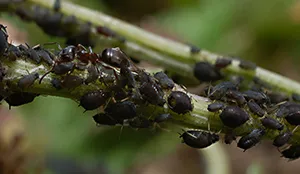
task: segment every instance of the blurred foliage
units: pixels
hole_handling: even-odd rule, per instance
[[[178,36],[188,43],[192,43],[210,51],[228,55],[238,56],[255,61],[259,65],[268,69],[284,72],[281,68],[287,64],[277,63],[285,60],[291,61],[290,66],[296,66],[290,68],[299,71],[296,67],[300,62],[300,15],[297,11],[300,11],[300,3],[295,0],[267,0],[261,1],[241,0],[228,0],[224,1],[214,0],[164,0],[156,1],[124,0],[93,0],[85,1],[73,0],[75,2],[90,8],[96,9],[132,22],[138,23],[148,16],[152,16],[160,26],[163,26],[166,31],[176,32]],[[129,128],[124,128],[120,136],[120,127],[97,127],[93,121],[92,117],[95,112],[89,112],[83,113],[83,109],[77,106],[76,102],[66,99],[40,96],[33,103],[17,108],[28,123],[32,140],[37,144],[41,144],[40,149],[51,156],[64,156],[79,162],[86,171],[93,164],[102,166],[112,173],[123,173],[135,163],[145,163],[173,151],[180,141],[176,132],[166,133],[161,133],[162,131],[141,130],[137,131]],[[44,34],[35,24],[22,22],[18,19],[9,15],[1,15],[16,26],[19,30],[27,33],[30,45],[56,41],[64,44],[64,39],[51,37]],[[259,171],[259,164],[253,164],[251,171],[255,171]]]

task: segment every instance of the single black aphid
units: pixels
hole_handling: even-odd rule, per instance
[[[293,93],[292,96],[293,101],[298,102],[300,102],[300,95],[295,93]]]
[[[248,102],[247,101],[247,105],[250,111],[251,112],[256,115],[260,117],[263,117],[265,114],[265,110],[262,109],[255,101],[251,100]]]
[[[133,88],[136,87],[136,82],[134,76],[132,72],[129,68],[130,67],[130,63],[128,59],[123,59],[120,64],[120,71],[122,86],[126,86],[126,84],[129,88]]]
[[[95,115],[94,114],[93,118],[96,123],[102,125],[108,125],[112,126],[118,124],[117,120],[114,119],[108,115],[104,113],[99,113]]]
[[[213,103],[209,104],[207,110],[211,112],[216,112],[225,108],[226,107],[224,103],[218,102]]]
[[[22,89],[24,89],[30,87],[35,81],[36,80],[39,78],[39,74],[37,73],[31,73],[33,74],[26,75],[21,78],[18,82],[18,87]]]
[[[221,69],[226,67],[232,63],[232,60],[231,59],[223,58],[218,58],[215,63],[215,66],[217,69]]]
[[[194,71],[194,76],[200,81],[205,82],[216,81],[222,79],[222,76],[220,72],[214,66],[207,62],[199,62],[195,64]]]
[[[118,121],[122,121],[126,119],[130,119],[136,117],[137,115],[136,109],[136,105],[133,102],[129,101],[124,101],[122,102],[118,102],[109,104],[105,109],[105,112],[114,119],[116,119]]]
[[[155,117],[153,121],[156,123],[160,123],[166,121],[170,119],[172,119],[172,115],[168,113],[163,113],[165,114],[161,114]]]
[[[75,88],[83,84],[84,83],[84,79],[79,76],[73,75],[66,75],[61,82],[63,88],[72,89],[70,88]]]
[[[73,62],[63,62],[65,63],[60,63],[54,66],[52,71],[50,71],[57,75],[63,75],[74,70],[75,66],[75,63]]]
[[[249,101],[249,100],[253,100],[258,104],[262,104],[268,102],[269,102],[269,98],[268,97],[265,93],[258,91],[249,90],[244,92],[243,93],[244,97]]]
[[[226,93],[227,100],[228,99],[234,100],[237,104],[241,106],[245,104],[246,102],[246,100],[241,92],[233,90],[228,90]]]
[[[5,52],[8,47],[8,43],[7,40],[8,36],[7,34],[6,27],[1,24],[0,25],[0,55],[2,56],[4,52]]]
[[[163,97],[164,97],[164,93],[159,86],[153,83],[149,82],[145,82],[139,87],[139,91],[142,96],[143,99],[151,104],[162,106],[164,105],[166,101],[165,100]]]
[[[60,80],[56,78],[53,78],[51,81],[52,86],[58,90],[62,89],[62,84]]]
[[[213,100],[218,100],[225,96],[227,91],[230,90],[237,90],[237,85],[231,82],[222,82],[217,85],[211,88],[209,91],[208,97]]]
[[[234,128],[238,127],[242,125],[248,120],[249,120],[249,116],[248,113],[239,107],[237,106],[227,106],[222,112],[220,115],[220,118],[224,125],[230,127],[230,128]]]
[[[22,53],[21,52],[18,47],[15,46],[10,44],[7,49],[6,53],[5,53],[9,60],[14,61],[18,59],[18,57],[20,57]]]
[[[26,44],[28,48],[27,51],[29,54],[29,58],[35,62],[35,63],[39,64],[41,61],[41,59],[37,52],[27,44]]]
[[[190,51],[192,54],[196,54],[200,52],[202,50],[200,48],[194,45],[189,45],[190,47]]]
[[[38,46],[33,48],[36,52],[37,54],[42,60],[43,61],[49,65],[50,66],[51,66],[55,63],[54,58],[55,57],[51,52],[47,50],[42,48],[41,46]]]
[[[192,130],[184,132],[181,136],[180,134],[180,138],[182,138],[184,143],[191,147],[196,148],[205,148],[218,141],[219,139],[219,135],[212,133],[205,132],[201,131],[197,131]]]
[[[288,142],[292,136],[293,135],[292,132],[288,131],[288,132],[281,133],[280,135],[276,136],[273,142],[273,145],[277,147],[280,147],[286,144],[287,142],[288,144]]]
[[[88,76],[85,80],[85,84],[88,84],[98,79],[98,78],[100,74],[96,67],[94,65],[90,65],[90,67],[89,65],[87,69],[88,71]]]
[[[158,82],[162,88],[167,89],[172,89],[174,86],[175,85],[172,79],[167,76],[164,72],[158,72],[154,74],[154,78],[158,80]]]
[[[37,95],[37,94],[30,93],[24,92],[18,92],[11,94],[9,97],[5,98],[5,101],[9,104],[9,108],[11,108],[11,106],[18,106],[26,104],[32,102]]]
[[[80,106],[81,106],[86,110],[92,110],[96,109],[101,106],[105,104],[110,97],[110,93],[108,92],[103,91],[101,90],[97,90],[99,91],[95,91],[89,92],[83,95],[80,99]]]
[[[192,102],[191,104],[191,99],[188,95],[183,92],[179,91],[173,91],[168,97],[168,105],[170,109],[179,114],[184,114],[190,111],[192,111],[193,107]]]
[[[252,130],[249,134],[242,137],[238,142],[237,146],[240,148],[244,149],[244,151],[245,151],[250,148],[254,146],[258,143],[259,143],[262,137],[265,133],[265,130],[261,129],[256,129]]]
[[[272,93],[268,93],[267,96],[269,97],[271,105],[272,104],[277,104],[282,102],[287,101],[289,100],[288,96],[285,95],[285,94],[274,92],[270,92]]]
[[[265,117],[261,119],[261,122],[263,126],[269,129],[272,129],[283,130],[284,126],[283,124],[282,124],[277,120],[273,118],[269,117]]]
[[[285,118],[287,122],[291,124],[292,125],[300,125],[300,111],[296,111],[296,112],[289,113]]]
[[[233,131],[229,131],[231,132],[226,133],[224,137],[224,140],[225,144],[231,144],[233,140],[234,142],[236,140],[236,136],[234,132]]]
[[[256,68],[256,64],[252,62],[244,60],[240,60],[239,67],[246,70],[255,70]]]
[[[300,157],[300,145],[293,145],[291,146],[287,149],[286,149],[280,153],[283,155],[281,156],[287,158],[291,160],[294,160]]]
[[[287,116],[288,114],[293,113],[300,111],[300,104],[292,102],[287,102],[285,103],[280,105],[277,111],[276,112],[276,116],[280,118],[283,117]]]
[[[60,10],[61,6],[61,0],[55,0],[53,7],[53,9],[56,13],[57,12]]]
[[[129,126],[133,128],[148,128],[152,126],[153,124],[154,123],[150,120],[144,117],[135,117],[129,120]]]

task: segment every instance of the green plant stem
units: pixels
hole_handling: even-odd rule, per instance
[[[143,30],[137,27],[102,13],[80,6],[76,5],[70,2],[62,1],[61,12],[67,15],[73,15],[80,19],[84,21],[88,21],[96,25],[105,26],[113,30],[122,35],[129,40],[136,42],[136,45],[140,45],[144,47],[155,50],[166,55],[170,55],[170,59],[171,58],[180,62],[183,64],[189,64],[189,66],[194,63],[198,61],[207,61],[213,63],[221,55],[219,55],[203,50],[198,54],[194,55],[191,55],[189,46],[185,44],[180,43],[170,40]],[[234,61],[233,65],[230,66],[225,70],[230,73],[242,75],[253,78],[255,76],[268,83],[276,89],[280,90],[289,94],[294,93],[300,94],[300,84],[296,82],[278,74],[271,72],[261,68],[257,68],[254,72],[250,72],[242,69],[238,67],[238,61]],[[27,0],[30,2],[41,5],[49,9],[53,7],[54,0]],[[187,74],[190,74],[191,70],[187,71],[183,71]],[[164,63],[164,67],[168,65],[168,63]],[[147,60],[152,62],[152,59]],[[178,64],[176,65],[179,68]]]

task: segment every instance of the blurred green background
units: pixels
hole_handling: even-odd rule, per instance
[[[45,169],[42,173],[55,173],[59,174],[78,173],[86,173],[121,174],[125,173],[148,174],[211,173],[259,174],[300,173],[300,160],[287,163],[287,160],[282,159],[276,149],[272,147],[270,142],[265,142],[254,148],[244,153],[233,144],[227,147],[221,143],[213,146],[207,150],[200,152],[181,144],[177,132],[167,132],[159,130],[135,130],[125,127],[120,135],[121,127],[97,127],[91,118],[95,112],[83,112],[76,102],[68,99],[40,96],[32,103],[15,109],[14,115],[23,119],[31,144],[31,148],[44,159]],[[292,0],[265,0],[261,1],[245,0],[155,0],[92,0],[86,1],[74,0],[75,3],[101,11],[129,22],[156,33],[182,42],[194,44],[204,49],[226,55],[238,56],[255,62],[260,66],[295,79],[299,81],[300,49],[300,1]],[[9,25],[9,31],[19,43],[28,42],[32,45],[40,43],[55,41],[63,43],[65,39],[47,36],[34,24],[27,24],[12,16],[6,14],[0,19]],[[2,105],[2,109],[7,108]]]

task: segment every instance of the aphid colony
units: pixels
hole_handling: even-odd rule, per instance
[[[1,97],[11,106],[19,106],[33,101],[37,94],[22,92],[22,89],[28,88],[38,80],[41,84],[48,73],[54,73],[62,78],[51,78],[51,85],[58,90],[75,88],[81,85],[86,85],[93,82],[98,81],[108,86],[107,90],[101,90],[91,91],[83,95],[79,100],[80,105],[86,110],[92,110],[100,108],[104,111],[93,116],[95,123],[103,125],[128,125],[133,128],[150,128],[156,123],[160,123],[172,118],[172,113],[166,113],[149,118],[139,115],[139,105],[151,104],[160,107],[166,106],[177,114],[185,114],[193,110],[191,99],[185,92],[172,91],[175,82],[162,72],[157,73],[153,76],[136,67],[128,57],[118,48],[107,48],[99,54],[92,52],[91,47],[87,50],[84,46],[95,46],[91,36],[92,28],[91,23],[81,23],[73,16],[64,16],[59,12],[60,8],[59,0],[55,2],[53,11],[37,6],[18,6],[15,12],[20,18],[26,21],[33,21],[46,33],[53,36],[66,37],[68,46],[62,49],[56,54],[51,52],[39,45],[33,47],[21,45],[15,46],[8,44],[5,27],[1,25],[0,40],[0,54],[8,59],[13,61],[21,57],[32,60],[36,64],[44,63],[52,67],[50,71],[44,74],[32,73],[20,78],[17,85],[21,90],[17,92],[1,92]],[[288,130],[285,124],[296,126],[300,125],[300,104],[296,103],[300,101],[300,95],[294,94],[290,98],[270,90],[264,90],[269,86],[257,78],[253,79],[254,87],[242,91],[239,87],[244,78],[232,76],[230,81],[224,81],[208,88],[205,95],[213,101],[206,109],[218,115],[226,130],[224,141],[227,145],[236,140],[235,129],[250,121],[256,126],[250,132],[239,139],[237,146],[245,150],[257,145],[268,130],[279,131],[278,135],[273,142],[274,146],[281,147],[289,143],[296,128],[292,131]],[[194,75],[200,82],[214,82],[224,79],[222,69],[232,64],[232,59],[220,58],[213,64],[206,62],[197,62],[194,67]],[[180,135],[184,143],[195,148],[206,148],[220,139],[219,134],[197,130],[188,130]],[[123,43],[127,40],[110,29],[103,26],[95,27],[97,33],[106,37],[112,37]],[[284,157],[291,159],[300,158],[300,145],[292,145],[281,152]],[[245,70],[254,71],[257,66],[253,63],[239,59],[239,67]],[[88,75],[86,80],[71,73],[75,71],[87,71]],[[190,49],[191,54],[196,54],[202,51],[191,44]],[[106,77],[103,72],[111,71],[112,76]],[[6,75],[1,65],[1,79]]]

